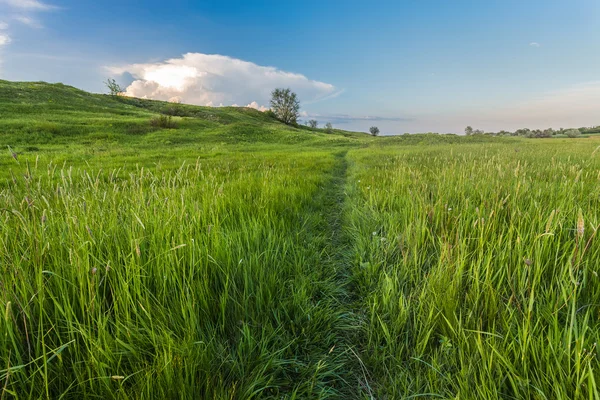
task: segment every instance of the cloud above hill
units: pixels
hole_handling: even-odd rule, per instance
[[[264,66],[226,56],[197,53],[188,53],[179,58],[169,59],[163,62],[142,64],[134,64],[117,67],[107,67],[110,72],[116,75],[129,74],[135,79],[126,89],[126,94],[130,96],[168,101],[174,98],[185,103],[200,105],[225,105],[242,104],[259,109],[268,105],[271,91],[278,87],[289,87],[296,92],[302,101],[312,102],[335,96],[339,92],[334,85],[309,79],[303,75],[284,71],[274,67]]]

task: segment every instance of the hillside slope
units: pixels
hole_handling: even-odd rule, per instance
[[[88,145],[99,141],[122,142],[154,142],[158,139],[163,145],[192,142],[237,143],[317,144],[323,142],[340,141],[346,143],[369,138],[364,134],[336,130],[332,135],[320,130],[310,130],[304,127],[295,128],[285,125],[263,113],[253,109],[234,107],[213,108],[170,103],[158,101],[93,94],[62,84],[50,84],[42,82],[10,82],[0,80],[0,145],[29,146],[40,144],[67,144],[79,143]],[[170,129],[163,129],[152,121],[161,115],[172,116],[174,127]]]

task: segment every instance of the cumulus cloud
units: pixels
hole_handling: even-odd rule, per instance
[[[316,101],[335,95],[338,91],[333,85],[309,79],[303,75],[284,71],[273,67],[263,66],[222,55],[211,55],[199,53],[188,53],[180,57],[157,63],[134,64],[117,67],[107,67],[111,73],[119,75],[127,73],[133,76],[135,80],[126,88],[126,96],[164,100],[176,97],[185,103],[200,105],[223,104],[227,105],[242,104],[258,109],[266,109],[272,90],[277,87],[289,87],[296,92],[303,102]]]
[[[529,45],[529,46],[539,48],[541,45],[539,43],[535,42],[531,42]]]
[[[268,107],[264,106],[260,106],[256,101],[253,101],[253,102],[245,106],[248,108],[252,108],[263,112],[268,110]]]

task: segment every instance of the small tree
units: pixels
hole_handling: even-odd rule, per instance
[[[569,129],[564,132],[567,137],[571,138],[575,138],[581,136],[581,133],[579,129]]]
[[[371,135],[374,136],[378,136],[380,132],[379,128],[375,126],[374,126],[369,129]]]
[[[471,126],[467,126],[465,129],[465,133],[468,137],[469,136],[473,134],[473,128]]]
[[[316,129],[318,126],[318,121],[313,119],[314,120],[309,120],[308,123],[309,127],[313,129]]]
[[[331,123],[329,121],[327,124],[326,122],[325,129],[327,133],[332,133],[333,131],[333,127]]]
[[[299,116],[300,103],[296,94],[291,91],[291,89],[284,89],[278,88],[272,91],[271,105],[271,109],[275,114],[278,119],[287,124],[297,124],[297,120]]]
[[[108,89],[111,96],[117,96],[124,92],[125,90],[113,79],[109,78],[105,83],[105,84]]]

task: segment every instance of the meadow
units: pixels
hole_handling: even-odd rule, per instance
[[[0,164],[0,398],[39,399],[113,398],[302,399],[398,399],[407,398],[488,399],[600,399],[597,343],[600,333],[600,247],[595,236],[600,223],[600,141],[593,137],[577,139],[536,139],[421,135],[373,138],[359,133],[288,127],[257,111],[237,108],[206,108],[88,94],[66,86],[0,81]],[[162,127],[153,122],[162,115],[173,116],[173,126]]]

